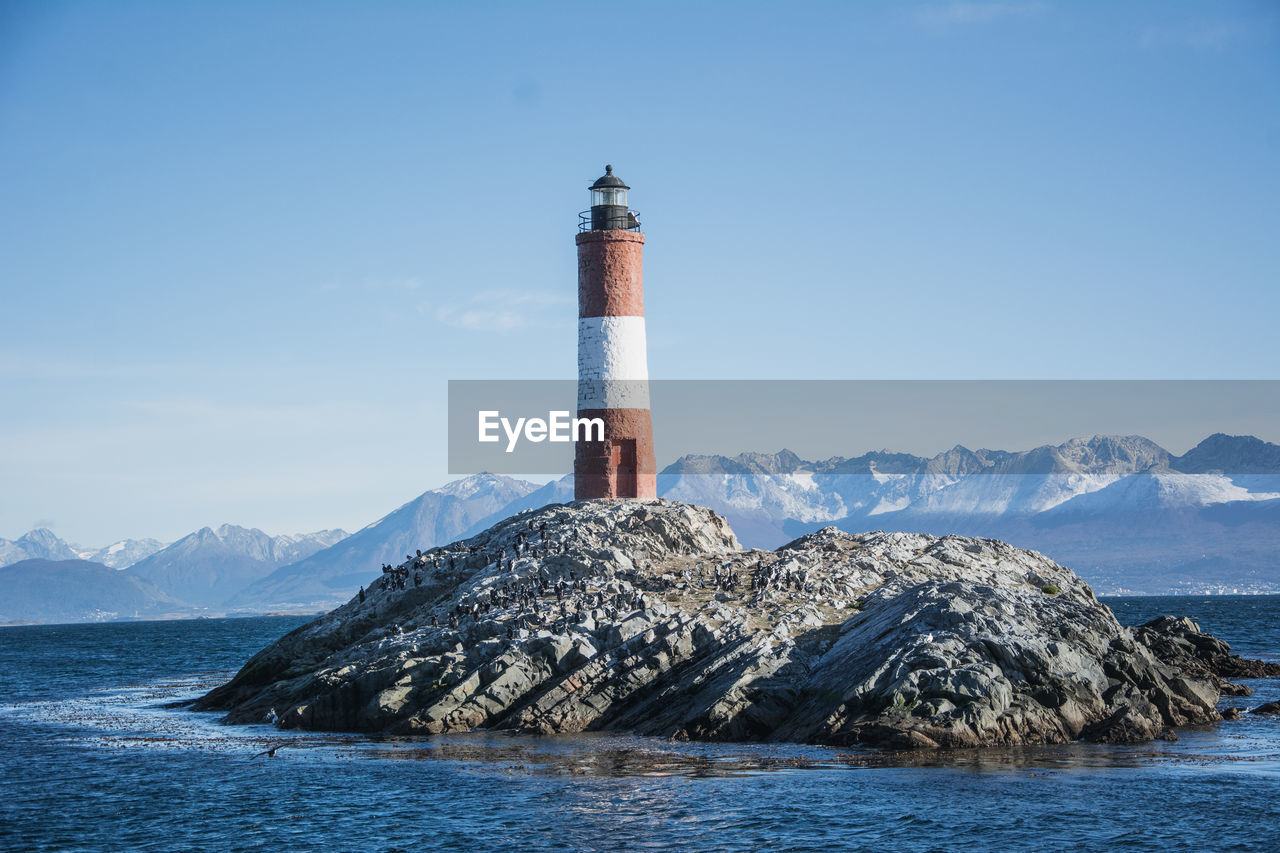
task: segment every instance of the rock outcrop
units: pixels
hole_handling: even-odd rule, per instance
[[[619,730],[684,739],[764,740],[922,748],[1066,742],[1082,737],[1111,743],[1150,740],[1175,727],[1216,721],[1220,685],[1214,669],[1194,666],[1164,648],[1191,635],[1122,627],[1080,578],[1042,555],[992,540],[876,532],[853,535],[829,527],[773,551],[742,550],[725,520],[708,509],[659,500],[574,503],[520,513],[473,537],[411,558],[357,598],[291,633],[253,657],[233,680],[198,700],[197,709],[226,711],[227,722],[261,722],[275,710],[281,726],[323,730],[430,734],[483,728],[543,733]]]
[[[1135,637],[1152,651],[1161,662],[1178,668],[1187,673],[1213,680],[1220,692],[1227,695],[1244,696],[1253,694],[1252,688],[1227,680],[1239,678],[1251,679],[1280,677],[1280,664],[1242,658],[1231,653],[1230,646],[1225,641],[1202,632],[1196,623],[1185,617],[1162,616],[1132,630]]]

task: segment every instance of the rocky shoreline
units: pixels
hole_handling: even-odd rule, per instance
[[[1280,666],[1242,660],[1188,620],[1166,617],[1135,629],[1124,628],[1078,576],[1044,556],[993,540],[877,532],[852,535],[829,527],[773,551],[743,550],[725,520],[708,509],[659,500],[573,503],[523,512],[472,538],[411,557],[354,600],[294,631],[254,656],[232,680],[196,701],[194,708],[224,711],[230,724],[276,720],[287,728],[425,735],[483,728],[538,733],[622,731],[673,738],[935,748],[1098,741],[1132,743],[1167,736],[1176,727],[1217,722],[1219,694],[1244,695],[1228,678],[1280,676]]]

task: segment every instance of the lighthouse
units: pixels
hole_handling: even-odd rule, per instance
[[[590,186],[591,208],[581,214],[577,236],[579,317],[578,358],[578,418],[600,418],[604,425],[602,441],[595,433],[575,444],[575,499],[656,498],[656,475],[649,401],[642,272],[642,250],[645,239],[634,211],[628,209],[628,186],[606,165],[605,174]]]

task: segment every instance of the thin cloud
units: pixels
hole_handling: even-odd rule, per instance
[[[469,331],[488,333],[503,333],[520,329],[555,325],[574,300],[565,294],[541,292],[524,292],[512,290],[492,290],[475,294],[468,302],[460,305],[436,306],[435,317],[441,324]]]
[[[476,332],[506,332],[529,325],[527,318],[522,314],[514,311],[477,309],[462,309],[446,306],[436,309],[436,317],[439,322],[452,327]]]
[[[476,295],[473,299],[488,301],[499,301],[509,305],[546,307],[568,305],[574,302],[575,298],[564,293],[542,292],[530,292],[514,290],[499,289],[486,291]]]
[[[1041,15],[1049,9],[1048,4],[1034,0],[1030,2],[959,2],[927,5],[916,9],[914,17],[916,22],[927,29],[942,30],[983,24],[1005,19],[1023,19]]]

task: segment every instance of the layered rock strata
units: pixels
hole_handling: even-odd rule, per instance
[[[1072,572],[1040,554],[987,539],[875,532],[852,535],[829,527],[773,551],[742,550],[725,520],[708,509],[660,501],[584,501],[521,513],[470,539],[413,556],[361,596],[289,634],[254,656],[234,678],[198,701],[196,708],[225,711],[228,723],[260,722],[274,711],[281,726],[320,730],[431,734],[486,728],[550,734],[610,730],[686,739],[783,741],[921,748],[1057,743],[1083,738],[1111,742],[1148,741],[1175,727],[1215,722],[1222,679],[1207,661],[1230,650],[1179,621],[1130,630]]]

